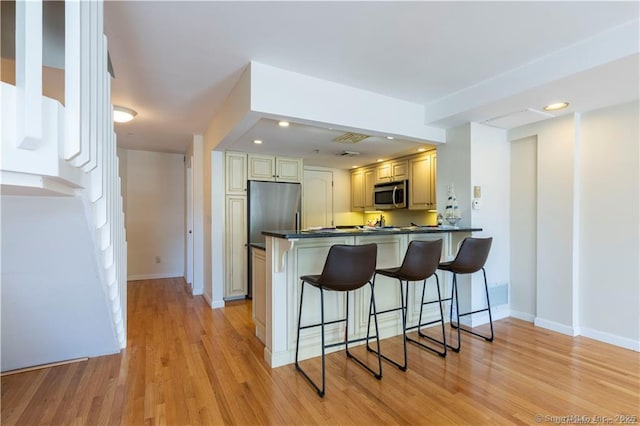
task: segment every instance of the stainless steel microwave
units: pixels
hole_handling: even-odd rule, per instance
[[[386,210],[406,208],[407,206],[408,183],[407,179],[402,181],[377,184],[374,187],[374,208],[381,210]]]

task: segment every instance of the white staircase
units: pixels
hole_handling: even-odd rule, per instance
[[[60,356],[82,357],[118,351],[126,346],[126,243],[123,208],[110,97],[110,76],[107,70],[107,40],[103,33],[103,5],[101,0],[65,1],[65,35],[64,104],[43,95],[42,32],[43,25],[42,0],[16,0],[15,85],[0,81],[1,120],[0,125],[1,142],[0,173],[3,209],[2,224],[2,371],[28,366],[23,364],[61,361]],[[9,315],[20,315],[20,303],[30,306],[50,289],[51,282],[58,284],[57,295],[69,292],[66,303],[55,297],[48,297],[51,306],[33,308],[49,310],[56,318],[71,317],[67,324],[77,321],[86,323],[109,321],[108,327],[97,323],[88,329],[79,327],[72,336],[62,330],[45,330],[66,323],[60,320],[30,325],[31,318],[14,318]],[[91,254],[94,264],[76,276],[64,268],[73,267],[65,246],[75,245],[71,252],[86,245],[84,251]],[[57,238],[58,249],[49,251],[46,262],[28,253],[42,253],[40,245],[52,243]],[[37,329],[35,335],[64,336],[64,342],[42,339],[19,345]],[[55,219],[57,213],[61,227],[68,231],[69,241],[59,235]],[[47,277],[38,276],[39,262],[43,262]],[[48,356],[30,356],[23,351],[36,351]],[[74,299],[86,289],[90,288],[83,300]],[[75,276],[76,282],[71,285],[64,275]],[[79,293],[74,286],[78,281],[84,287]],[[26,282],[33,286],[30,291],[22,291]],[[94,312],[90,322],[81,316]],[[48,226],[38,230],[36,225],[45,222]],[[33,209],[28,215],[20,214],[26,208]],[[99,339],[94,335],[109,330]],[[94,340],[98,342],[93,346],[86,343]],[[24,225],[28,222],[32,224],[27,230]],[[31,252],[26,244],[33,244]]]

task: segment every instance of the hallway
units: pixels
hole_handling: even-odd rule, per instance
[[[445,359],[409,346],[409,370],[404,373],[383,363],[383,380],[377,381],[339,352],[327,357],[327,396],[321,400],[291,365],[271,370],[263,359],[263,345],[253,334],[250,302],[231,302],[224,309],[211,310],[201,296],[191,297],[182,278],[130,282],[128,294],[128,346],[121,354],[89,359],[83,362],[2,377],[2,425],[55,424],[116,424],[131,425],[154,424],[180,425],[193,424],[443,424],[534,424],[537,416],[607,415],[616,423],[616,415],[639,415],[639,353],[580,337],[573,338],[545,330],[514,318],[496,322],[496,341],[491,344],[464,334],[461,353],[450,353]],[[399,354],[402,341],[395,338],[382,341],[384,351]],[[319,360],[311,360],[309,365],[312,374],[319,373]]]

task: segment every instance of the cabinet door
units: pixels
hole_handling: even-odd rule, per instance
[[[364,203],[363,208],[365,210],[374,210],[374,188],[376,180],[376,170],[373,168],[363,170],[363,199]]]
[[[247,204],[247,196],[226,196],[226,215],[225,238],[226,253],[225,264],[225,299],[239,298],[245,296],[247,292]]]
[[[276,180],[286,182],[302,182],[302,160],[293,158],[276,157]]]
[[[437,171],[437,156],[435,150],[429,153],[430,161],[430,190],[431,196],[430,205],[430,209],[435,210],[437,207],[436,193]]]
[[[410,174],[409,189],[409,209],[423,210],[427,210],[431,208],[431,159],[429,155],[422,155],[422,156],[411,159],[409,163]]]
[[[252,315],[255,326],[255,332],[257,337],[264,343],[266,340],[266,251],[254,248],[251,250],[252,256],[252,305]]]
[[[363,211],[364,207],[364,174],[362,169],[358,169],[351,172],[351,211]]]
[[[375,169],[375,173],[376,183],[386,183],[392,181],[391,162],[385,162],[379,164]]]
[[[274,181],[276,176],[275,169],[275,157],[271,156],[255,154],[248,154],[248,180],[270,181]]]
[[[226,194],[239,194],[237,195],[245,194],[246,190],[247,172],[247,155],[243,153],[227,152],[225,160],[226,188]]]
[[[408,160],[401,160],[399,161],[392,161],[390,167],[392,179],[394,181],[399,181],[404,180],[408,178]]]

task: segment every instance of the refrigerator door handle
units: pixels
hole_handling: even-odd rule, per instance
[[[300,220],[300,213],[298,210],[295,215],[295,229],[297,233],[300,232],[300,225],[301,227]]]

